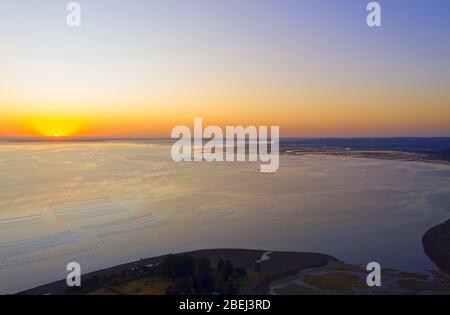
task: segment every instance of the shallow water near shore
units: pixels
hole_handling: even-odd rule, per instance
[[[434,266],[424,253],[421,242],[422,236],[427,229],[449,218],[450,210],[450,165],[328,156],[281,156],[279,172],[272,174],[259,173],[259,163],[243,163],[173,162],[170,157],[170,145],[161,142],[139,141],[135,142],[55,143],[0,143],[0,293],[11,293],[66,277],[66,263],[73,261],[80,262],[83,273],[137,259],[175,252],[211,248],[247,248],[280,251],[318,252],[332,255],[349,263],[364,265],[372,261],[379,262],[382,267],[421,272]]]

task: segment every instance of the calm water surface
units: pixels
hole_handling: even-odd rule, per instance
[[[362,264],[377,260],[382,266],[412,271],[423,271],[427,268],[435,268],[423,252],[420,238],[427,229],[449,218],[450,210],[450,166],[410,162],[315,156],[282,156],[279,172],[275,174],[260,174],[258,163],[175,163],[170,160],[170,146],[159,143],[98,142],[94,143],[22,143],[0,144],[0,293],[9,293],[66,277],[65,265],[71,261],[79,262],[85,272],[144,257],[189,250],[222,247],[321,252],[333,255],[349,263]]]

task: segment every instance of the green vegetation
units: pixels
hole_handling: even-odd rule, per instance
[[[257,274],[261,273],[262,269],[261,268],[261,264],[258,262],[257,262],[254,267],[254,269],[255,273],[259,273]]]
[[[229,260],[219,260],[216,270],[212,268],[209,260],[203,257],[195,257],[188,255],[170,255],[165,258],[161,264],[161,270],[163,274],[171,279],[172,283],[169,287],[167,293],[176,295],[185,294],[210,294],[214,292],[222,294],[237,294],[239,280],[247,275],[245,269],[241,268],[235,268]]]
[[[150,267],[144,265],[140,262],[136,262],[131,268],[115,273],[101,275],[94,275],[86,279],[82,279],[82,287],[67,288],[65,294],[79,295],[80,294],[126,294],[130,292],[133,294],[162,294],[164,293],[172,295],[201,294],[206,295],[213,294],[237,294],[239,291],[239,282],[248,275],[244,268],[237,268],[228,260],[220,260],[215,268],[211,267],[211,263],[208,258],[184,254],[174,255],[172,254],[165,257],[161,263]]]

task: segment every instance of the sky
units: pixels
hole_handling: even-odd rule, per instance
[[[369,29],[366,22],[368,0],[97,0],[80,0],[82,24],[80,28],[69,28],[66,23],[67,0],[0,0],[0,136],[144,136],[169,137],[171,129],[178,125],[192,126],[194,117],[202,117],[205,125],[279,125],[282,137],[450,136],[450,0],[379,0],[382,7],[382,27]]]

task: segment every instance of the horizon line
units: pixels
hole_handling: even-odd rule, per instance
[[[56,137],[52,136],[0,136],[0,141],[12,142],[17,141],[49,142],[81,141],[97,141],[120,140],[176,140],[177,138],[154,136],[60,136]],[[450,135],[446,136],[418,136],[413,136],[288,136],[278,138],[281,140],[297,140],[314,139],[318,140],[323,139],[450,139]],[[202,140],[207,140],[211,138],[202,138]]]

